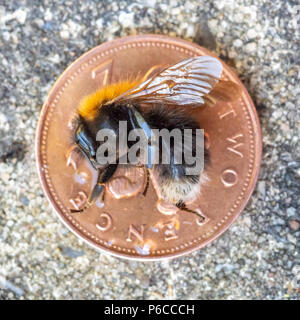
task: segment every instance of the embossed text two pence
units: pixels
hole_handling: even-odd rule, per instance
[[[242,89],[242,96],[234,103],[218,103],[213,107],[201,107],[193,109],[193,115],[207,134],[209,138],[210,163],[206,170],[209,179],[202,187],[201,195],[191,204],[205,219],[200,219],[195,213],[168,210],[167,206],[157,203],[157,195],[151,179],[146,197],[142,193],[146,179],[145,170],[141,167],[119,168],[110,183],[106,185],[104,208],[99,200],[83,213],[70,213],[70,209],[80,209],[87,202],[87,197],[96,181],[95,171],[88,161],[77,156],[69,150],[71,133],[69,123],[81,99],[88,94],[105,85],[137,74],[144,75],[154,66],[167,66],[193,56],[206,55],[214,55],[198,45],[178,39],[155,35],[144,35],[124,38],[105,43],[91,50],[78,59],[62,74],[53,87],[42,109],[37,133],[36,148],[39,174],[45,193],[59,216],[74,233],[94,247],[111,254],[122,257],[143,260],[154,260],[179,256],[203,247],[224,232],[242,212],[254,188],[258,175],[261,157],[261,136],[259,123],[254,106],[244,86],[230,68],[224,64],[223,77],[239,84]]]

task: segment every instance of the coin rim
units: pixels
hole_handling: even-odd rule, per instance
[[[244,89],[245,99],[248,103],[247,108],[248,112],[251,108],[250,117],[252,117],[255,157],[253,161],[252,181],[248,185],[249,190],[242,202],[238,210],[232,214],[232,219],[223,227],[217,230],[212,237],[192,247],[184,249],[182,251],[154,256],[135,256],[110,249],[94,243],[86,236],[76,229],[63,214],[60,213],[60,209],[53,199],[53,195],[50,193],[49,188],[42,173],[40,146],[45,117],[49,106],[49,98],[52,97],[59,87],[57,84],[66,76],[76,62],[84,59],[98,49],[102,50],[111,47],[120,46],[129,42],[157,41],[163,41],[167,44],[172,45],[180,45],[188,50],[192,48],[203,51],[208,55],[213,56],[220,60],[228,69],[228,67],[217,55],[194,43],[181,39],[162,35],[147,34],[143,35],[128,36],[112,40],[95,47],[85,53],[79,57],[69,65],[53,84],[41,109],[37,125],[35,146],[36,162],[38,174],[44,192],[49,202],[60,219],[73,233],[98,251],[107,253],[117,257],[125,258],[130,260],[141,261],[153,261],[164,260],[183,256],[200,249],[204,247],[226,232],[230,227],[242,213],[250,198],[254,190],[259,175],[262,156],[262,136],[260,124],[256,109],[248,92],[239,78],[230,68],[231,74],[235,79]]]

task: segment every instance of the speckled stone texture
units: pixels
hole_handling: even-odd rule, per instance
[[[0,0],[0,294],[0,299],[183,299],[300,299],[299,208],[299,154],[299,51],[299,3],[291,0],[222,0],[118,1],[42,1]],[[86,51],[101,43],[121,36],[145,33],[165,34],[191,40],[215,52],[237,72],[249,91],[256,105],[261,121],[263,137],[263,157],[261,173],[257,187],[243,214],[225,234],[204,249],[184,257],[164,262],[148,263],[132,262],[100,254],[83,243],[64,227],[48,203],[40,186],[35,165],[34,145],[35,131],[41,107],[51,86],[67,66]]]

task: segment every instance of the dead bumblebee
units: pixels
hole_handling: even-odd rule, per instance
[[[215,58],[208,56],[200,56],[187,59],[163,70],[146,80],[137,78],[130,81],[123,81],[104,87],[84,98],[80,103],[77,109],[77,115],[72,130],[73,142],[88,159],[98,172],[98,178],[85,206],[80,210],[71,210],[71,212],[82,212],[86,209],[101,196],[104,196],[105,184],[110,181],[120,163],[120,159],[126,155],[116,150],[116,162],[103,164],[97,157],[97,149],[101,146],[101,142],[96,139],[97,133],[102,129],[111,129],[118,139],[120,134],[119,127],[120,121],[126,121],[128,133],[132,130],[142,129],[148,142],[148,152],[157,153],[159,161],[155,164],[147,162],[145,165],[148,179],[149,180],[149,170],[156,179],[155,183],[159,198],[183,210],[193,212],[184,204],[198,196],[200,190],[202,170],[188,176],[187,171],[191,165],[185,161],[184,154],[182,158],[182,162],[178,164],[175,160],[175,143],[169,145],[169,163],[162,163],[162,148],[154,149],[149,143],[155,129],[166,129],[170,131],[178,128],[182,133],[187,129],[192,130],[192,140],[191,151],[193,155],[197,154],[197,144],[195,140],[195,131],[201,127],[188,113],[188,108],[215,104],[218,100],[229,101],[236,100],[240,94],[240,88],[233,82],[220,80],[223,68],[221,63]],[[162,136],[158,144],[160,147],[166,144]],[[127,141],[127,151],[132,146],[133,142]],[[204,159],[208,159],[208,151],[204,149]],[[186,150],[183,145],[182,154]]]

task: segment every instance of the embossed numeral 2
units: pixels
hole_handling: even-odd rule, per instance
[[[113,63],[113,59],[109,59],[105,61],[100,65],[96,67],[91,71],[91,75],[92,79],[98,80],[100,84],[104,86],[108,84],[111,80],[112,71]],[[101,82],[102,79],[102,84]]]

